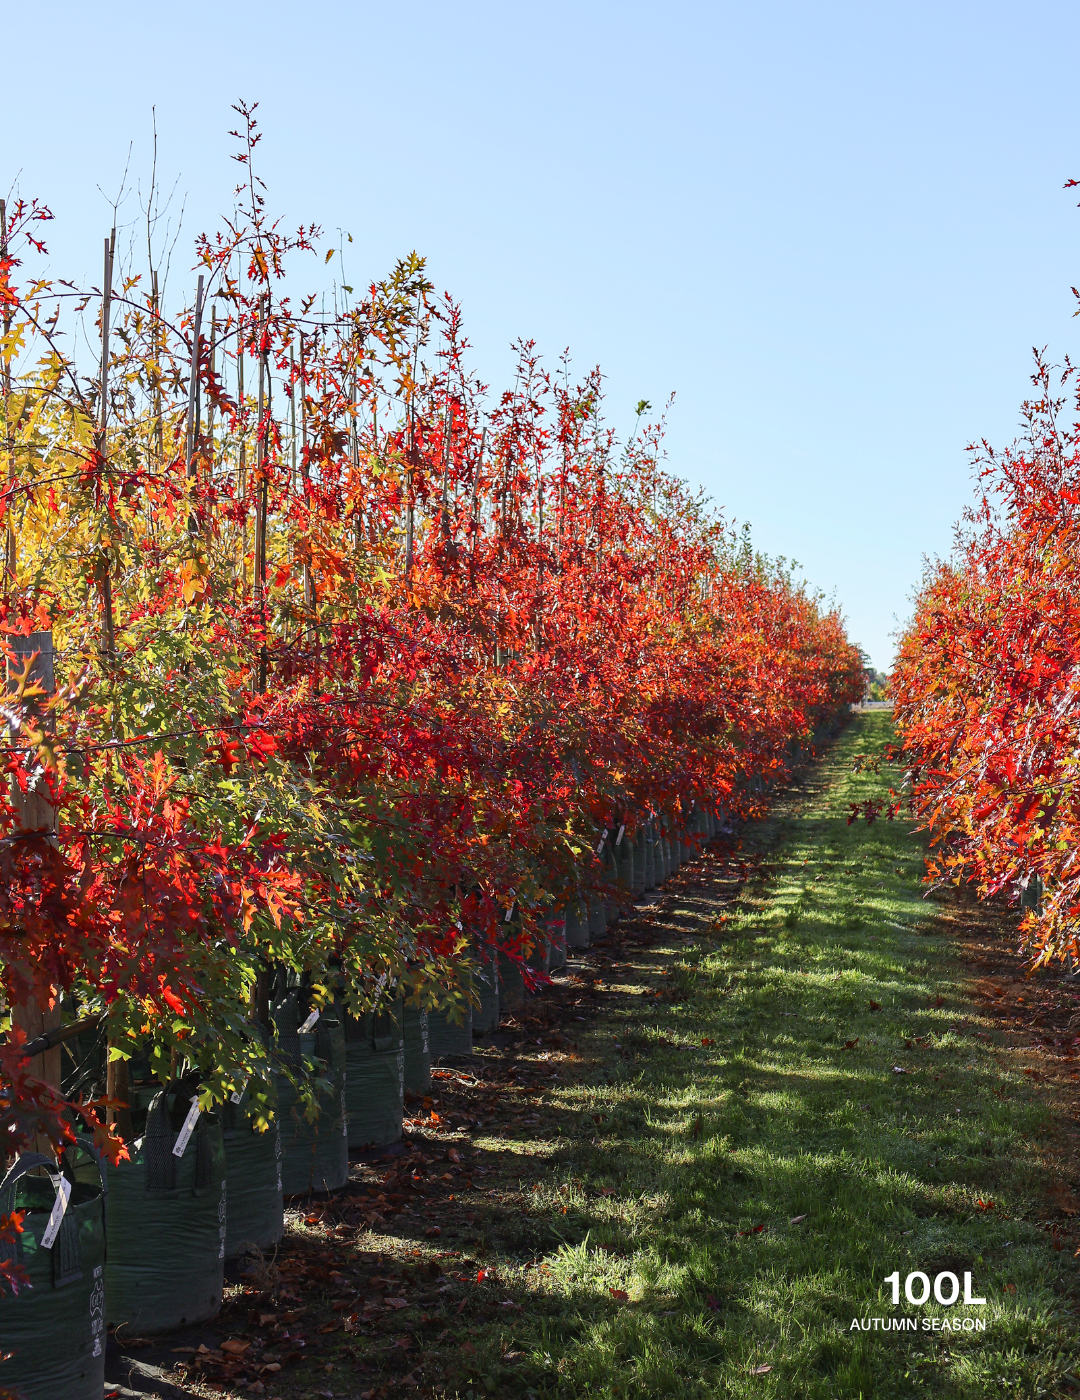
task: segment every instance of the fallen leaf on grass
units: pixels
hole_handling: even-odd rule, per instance
[[[220,1350],[230,1355],[237,1356],[241,1356],[247,1351],[250,1346],[250,1342],[245,1342],[235,1339],[228,1339],[220,1344]]]
[[[807,1218],[806,1214],[802,1214],[790,1219],[789,1225],[795,1225],[802,1222]]]
[[[859,1037],[854,1038],[856,1039],[846,1041],[843,1050],[852,1050],[859,1044]]]
[[[870,999],[868,1003],[868,1007],[871,1012],[882,1010],[882,1004],[872,999]]]
[[[629,1296],[625,1290],[609,1288],[609,1292],[612,1297],[618,1301],[627,1301]]]
[[[720,1306],[719,1300],[709,1293],[706,1298],[706,1306],[713,1311],[717,1311]]]
[[[995,1205],[994,1200],[984,1201],[981,1199],[977,1199],[977,1209],[985,1211],[994,1209]]]
[[[892,1073],[902,1075],[908,1072],[902,1067],[898,1065],[893,1065]]]
[[[752,1369],[750,1373],[752,1375],[762,1375],[771,1372],[772,1368],[770,1364],[762,1364]]]

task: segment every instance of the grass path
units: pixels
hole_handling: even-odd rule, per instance
[[[888,778],[851,772],[855,752],[879,752],[891,734],[887,713],[861,716],[804,784],[754,833],[750,877],[737,895],[719,859],[659,917],[664,939],[607,974],[619,1004],[590,1033],[587,1074],[555,1094],[560,1134],[516,1147],[532,1168],[545,1164],[531,1212],[551,1232],[539,1266],[521,1268],[508,1241],[501,1265],[505,1285],[526,1307],[511,1323],[486,1323],[472,1337],[477,1352],[462,1391],[502,1389],[511,1357],[514,1394],[835,1397],[1064,1395],[1077,1362],[1076,1322],[1069,1305],[1077,1267],[1046,1228],[1044,1202],[1054,1178],[1052,1113],[1037,1086],[1002,1065],[998,1038],[979,1028],[953,944],[940,934],[940,910],[921,896],[921,846],[902,822],[847,825],[848,804],[882,792]],[[893,1307],[885,1277],[895,1270],[970,1273],[985,1307]],[[986,1319],[985,1333],[867,1333],[849,1330],[853,1318],[945,1315]]]
[[[977,972],[961,960],[959,909],[922,898],[922,847],[903,822],[847,825],[849,805],[884,793],[889,773],[852,772],[855,753],[880,753],[891,734],[888,713],[864,713],[734,853],[715,852],[681,873],[669,892],[582,959],[493,1044],[438,1076],[433,1103],[411,1124],[411,1152],[396,1165],[354,1172],[352,1195],[292,1216],[277,1302],[240,1287],[205,1342],[249,1338],[267,1400],[403,1397],[755,1397],[884,1400],[894,1397],[1038,1397],[1078,1393],[1074,1242],[1059,1207],[1080,1209],[1063,1182],[1061,1107],[996,1012],[980,1003]],[[887,1275],[971,1273],[982,1307],[893,1306]],[[916,1317],[916,1332],[852,1331],[852,1319]],[[922,1330],[922,1319],[984,1318],[985,1332]],[[189,1369],[185,1394],[222,1393],[228,1358],[217,1383]],[[973,909],[965,916],[985,933],[993,918]]]

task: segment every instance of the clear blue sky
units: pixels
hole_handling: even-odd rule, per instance
[[[678,393],[668,441],[672,468],[699,484],[769,552],[794,557],[846,613],[852,636],[885,668],[924,555],[948,551],[953,523],[971,492],[965,444],[982,435],[1000,444],[1014,437],[1033,344],[1059,355],[1077,348],[1070,284],[1080,284],[1080,211],[1062,183],[1080,170],[1075,69],[1080,10],[1069,4],[565,4],[323,4],[196,7],[190,11],[121,1],[106,8],[68,3],[10,8],[5,17],[4,135],[0,187],[42,196],[59,216],[49,238],[56,273],[96,277],[110,206],[133,141],[133,174],[148,173],[152,106],[157,108],[160,172],[187,196],[187,236],[230,205],[232,100],[260,100],[263,174],[285,218],[353,232],[349,276],[360,285],[414,246],[427,256],[434,282],[462,300],[480,372],[501,387],[515,336],[534,335],[551,362],[569,344],[580,369],[599,361],[608,374],[609,414],[625,432],[637,400]]]

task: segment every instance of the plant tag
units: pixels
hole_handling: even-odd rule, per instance
[[[241,1083],[230,1095],[230,1100],[235,1106],[241,1103],[248,1081],[249,1076],[245,1076]]]
[[[319,1010],[315,1009],[309,1015],[298,1029],[298,1034],[304,1034],[308,1033],[313,1029],[321,1014]]]
[[[54,1243],[64,1217],[71,1196],[71,1182],[61,1174],[52,1178],[56,1194],[51,1213],[41,1240],[42,1248],[51,1249]]]
[[[183,1156],[200,1114],[200,1110],[197,1095],[191,1099],[191,1106],[172,1150],[173,1155],[179,1158]]]
[[[602,834],[600,840],[596,849],[596,853],[598,856],[602,854],[604,844],[609,834],[607,829],[605,829]]]
[[[615,843],[616,847],[620,844],[623,838],[625,831],[625,824],[619,826],[619,828]]]
[[[506,911],[504,918],[504,922],[507,923],[511,921],[515,905],[512,904]]]

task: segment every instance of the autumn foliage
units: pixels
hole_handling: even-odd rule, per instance
[[[840,623],[780,567],[759,556],[662,465],[662,420],[641,420],[624,443],[605,424],[599,372],[576,378],[566,357],[549,371],[531,343],[520,343],[513,387],[492,398],[469,369],[460,308],[435,292],[415,255],[358,294],[336,275],[332,296],[295,298],[287,289],[320,241],[314,226],[287,236],[269,215],[252,163],[258,138],[251,111],[242,108],[237,158],[242,172],[234,215],[197,243],[196,272],[170,312],[156,270],[119,269],[91,290],[35,275],[50,214],[32,203],[9,208],[0,277],[4,407],[8,773],[0,857],[0,960],[10,1003],[66,998],[75,1010],[104,1012],[114,1052],[150,1042],[161,1070],[186,1059],[218,1099],[247,1074],[268,1084],[266,1046],[249,1032],[262,972],[277,966],[307,971],[327,996],[338,983],[358,1008],[386,976],[432,1007],[460,998],[472,939],[497,937],[519,951],[566,898],[605,885],[598,833],[657,812],[679,828],[694,801],[752,816],[800,740],[862,693],[859,660]],[[51,630],[56,685],[34,687],[19,638]],[[23,795],[45,796],[56,826],[27,829]],[[104,344],[103,364],[83,363],[76,345]],[[8,1148],[27,1140],[18,1116],[6,1117]]]
[[[1080,913],[1080,797],[1076,782],[1080,755],[1080,425],[1067,411],[1080,409],[1076,370],[1055,371],[1040,358],[1033,375],[1035,394],[1024,406],[1025,436],[1003,453],[984,445],[975,452],[981,489],[977,507],[969,513],[952,559],[933,565],[925,578],[892,680],[898,728],[912,765],[913,797],[933,836],[932,880],[973,883],[982,897],[998,897],[1027,905],[1023,928],[1029,951],[1037,962],[1079,953],[1076,922]]]

